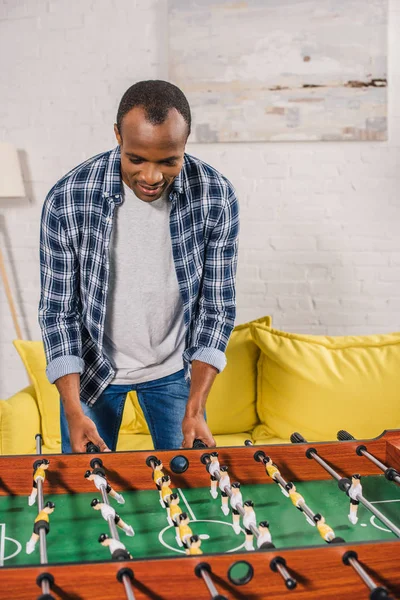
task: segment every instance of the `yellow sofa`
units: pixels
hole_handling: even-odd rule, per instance
[[[227,348],[228,366],[216,379],[207,403],[207,419],[218,446],[242,445],[249,437],[255,444],[288,443],[291,432],[298,431],[311,441],[334,440],[339,429],[347,429],[358,438],[376,437],[385,429],[400,428],[400,333],[376,334],[367,336],[317,336],[293,334],[271,328],[271,318],[267,316],[235,328]],[[16,340],[14,344],[27,369],[32,384],[5,401],[0,401],[0,454],[26,454],[35,452],[35,435],[40,431],[44,442],[43,449],[45,453],[60,453],[59,399],[56,387],[48,382],[45,373],[46,362],[42,342]],[[118,442],[117,450],[152,449],[151,438],[135,392],[131,392],[127,398]]]

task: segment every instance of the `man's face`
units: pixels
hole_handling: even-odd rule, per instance
[[[170,109],[166,121],[160,125],[153,125],[147,121],[144,109],[140,107],[135,107],[124,116],[121,126],[121,132],[114,124],[114,129],[117,140],[121,148],[121,173],[123,181],[130,187],[138,198],[145,202],[152,202],[160,198],[165,191],[170,187],[182,168],[187,137],[187,125],[181,114],[175,109]]]

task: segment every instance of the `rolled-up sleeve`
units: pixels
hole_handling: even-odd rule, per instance
[[[219,218],[213,229],[205,249],[204,265],[201,291],[199,297],[196,318],[191,347],[185,350],[184,357],[189,361],[200,360],[216,367],[221,372],[226,364],[225,350],[234,325],[236,313],[236,297],[235,284],[238,252],[239,212],[238,202],[235,191],[230,188]]]
[[[76,251],[58,214],[56,203],[56,192],[51,191],[46,198],[42,211],[40,235],[40,267],[41,289],[38,318],[45,350],[47,364],[46,373],[50,383],[54,383],[59,377],[72,373],[82,373],[84,369],[84,362],[81,356],[82,346],[80,325],[81,321],[81,309],[79,287],[79,265]]]

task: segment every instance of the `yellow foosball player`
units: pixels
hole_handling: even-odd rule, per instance
[[[191,555],[199,555],[203,554],[203,553],[200,547],[201,545],[201,540],[199,536],[197,535],[192,535],[190,538],[190,545],[188,554]]]
[[[281,485],[277,479],[281,474],[279,469],[269,456],[265,456],[263,460],[264,465],[267,473],[270,478],[276,483],[277,483],[282,493],[287,497],[289,496],[287,490]]]
[[[189,518],[186,512],[182,512],[179,517],[179,534],[182,544],[186,551],[186,554],[189,554],[190,541],[190,537],[193,535],[193,531],[191,529],[189,525]]]
[[[335,538],[335,534],[332,528],[327,524],[326,525],[325,518],[320,514],[318,513],[314,515],[314,520],[316,524],[317,529],[321,536],[325,541],[329,543]]]
[[[172,495],[171,482],[169,475],[164,475],[161,480],[161,496],[165,507],[167,511],[167,517],[169,525],[173,525],[170,513],[170,496]]]
[[[50,530],[49,515],[53,513],[55,508],[55,504],[49,500],[45,505],[42,511],[40,511],[35,519],[34,523],[33,532],[30,539],[26,544],[26,553],[31,554],[35,549],[36,544],[40,536],[40,529],[44,529],[46,536]]]
[[[296,491],[296,486],[292,482],[288,482],[285,486],[289,496],[293,504],[297,509],[303,513],[306,519],[310,525],[315,526],[315,524],[310,518],[304,511],[303,506],[305,503],[304,497]]]
[[[38,480],[45,481],[46,476],[46,472],[51,462],[47,459],[43,459],[35,462],[35,467],[33,477],[33,485],[31,493],[28,499],[28,505],[31,506],[35,503],[37,496],[37,484]]]
[[[182,543],[179,534],[179,517],[182,512],[181,507],[180,509],[179,503],[180,499],[178,493],[172,493],[169,499],[170,517],[174,526],[175,530],[175,536],[178,546],[182,547]]]
[[[161,488],[162,490],[161,481],[163,476],[165,475],[163,469],[164,467],[162,461],[158,459],[157,459],[153,462],[155,463],[155,467],[153,471],[153,480],[159,492],[160,498],[159,498],[161,506],[164,508],[164,502],[162,498]]]

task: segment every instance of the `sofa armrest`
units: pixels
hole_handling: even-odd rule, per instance
[[[33,386],[28,386],[4,401],[6,406],[1,411],[1,422],[0,431],[1,441],[0,448],[2,454],[29,454],[35,451],[35,435],[41,432],[41,424],[40,415]]]

